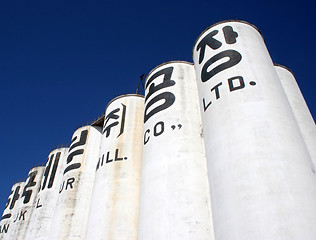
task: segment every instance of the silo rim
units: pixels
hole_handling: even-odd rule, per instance
[[[28,174],[37,169],[41,168],[45,168],[45,164],[44,166],[43,163],[41,163],[37,166],[35,166],[30,169],[28,173]]]
[[[260,30],[254,25],[246,21],[242,20],[223,20],[225,21],[221,21],[212,25],[207,28],[197,37],[195,42],[193,46],[193,48],[192,55],[193,55],[195,47],[198,41],[203,34],[211,28],[216,26],[220,24],[231,22],[236,22],[243,23],[252,27],[260,34],[263,40],[264,40],[264,38]]]
[[[283,65],[274,63],[274,66],[283,68],[290,72],[293,76],[296,80],[296,78],[294,74],[291,69],[290,69],[287,67]]]
[[[70,144],[61,144],[63,145],[59,145],[52,148],[49,154],[49,155],[53,152],[60,149],[68,149],[68,147],[66,147]]]
[[[121,95],[112,99],[107,105],[105,109],[105,113],[107,109],[111,103],[121,98],[126,97],[133,97],[131,96],[137,97],[144,98],[144,96],[139,94],[123,94],[125,95]]]
[[[26,183],[24,182],[28,179],[26,178],[22,178],[24,179],[19,179],[15,180],[13,185],[12,187],[13,189],[14,185],[21,184]]]
[[[149,76],[157,69],[165,65],[175,63],[183,63],[188,64],[194,66],[194,63],[188,62],[189,61],[177,60],[175,60],[171,61],[165,62],[157,66],[150,71],[146,77],[145,82],[145,86],[148,78],[148,76]]]

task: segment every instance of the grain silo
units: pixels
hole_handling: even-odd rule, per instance
[[[309,152],[315,168],[316,165],[316,130],[315,123],[297,83],[294,75],[289,69],[285,67],[280,65],[276,65],[275,67],[290,104],[299,127]]]
[[[316,239],[316,207],[315,203],[316,195],[316,178],[309,155],[284,91],[260,33],[253,25],[240,21],[225,21],[212,26],[201,34],[194,45],[193,54],[198,85],[206,150],[215,235],[216,240],[254,239],[258,240],[269,239]]]
[[[99,157],[99,161],[96,165],[96,175],[90,210],[86,240],[103,240],[120,239],[137,240],[138,207],[139,201],[140,175],[141,166],[142,148],[143,115],[144,109],[144,96],[130,94],[117,97],[110,102],[106,109]]]
[[[34,207],[36,203],[36,199],[40,186],[45,167],[39,166],[40,167],[35,167],[30,170],[27,179],[23,188],[23,191],[21,196],[21,200],[19,201],[17,218],[14,224],[14,231],[11,233],[13,234],[10,238],[10,240],[19,240],[23,239],[24,240],[27,232],[28,227],[31,225],[32,219],[32,215]]]
[[[195,75],[193,64],[180,61],[164,63],[152,70],[146,78],[145,89],[145,104],[143,138],[143,156],[141,176],[140,207],[138,240],[158,239],[171,240],[184,240],[201,239],[210,240],[214,239],[211,218],[210,198],[208,187],[207,171],[199,108]]]
[[[9,197],[2,216],[0,223],[0,239],[3,240],[7,240],[12,239],[14,231],[14,224],[17,220],[19,215],[18,208],[20,200],[21,202],[21,197],[22,195],[25,182],[17,182],[12,186]]]
[[[153,69],[145,80],[145,97],[135,94],[121,95],[109,103],[103,116],[90,126],[81,127],[75,131],[69,148],[56,149],[49,154],[46,167],[35,168],[30,171],[27,181],[14,184],[0,222],[0,240],[156,240],[316,240],[316,234],[316,131],[315,124],[292,73],[283,66],[274,66],[261,35],[256,27],[244,21],[224,21],[207,28],[198,38],[193,49],[194,65],[188,62],[176,61],[165,63]]]
[[[61,181],[63,174],[64,166],[66,162],[66,158],[68,150],[68,148],[57,148],[50,152],[45,168],[42,179],[40,188],[36,198],[36,203],[33,210],[32,216],[32,220],[27,230],[27,233],[24,240],[42,240],[47,239],[50,229],[52,222],[52,220],[57,202],[58,195],[58,191]]]
[[[50,233],[48,239],[51,240],[59,240],[63,239],[72,240],[81,240],[85,238],[86,228],[89,211],[95,172],[95,167],[98,159],[101,135],[101,127],[84,126],[78,129],[74,132],[68,152],[66,162],[63,171],[63,175],[59,189],[59,194],[55,211],[51,226]]]

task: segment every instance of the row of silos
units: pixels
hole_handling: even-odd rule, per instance
[[[0,239],[9,239],[11,240],[24,239],[28,229],[32,224],[32,216],[35,204],[36,197],[38,193],[41,179],[44,171],[44,167],[35,167],[30,170],[27,178],[25,182],[19,182],[14,184],[12,188],[4,211],[2,217],[0,224],[1,232]]]
[[[50,153],[45,167],[37,167],[30,170],[26,181],[14,184],[8,199],[0,224],[0,239],[16,240],[19,239],[37,240],[52,239],[84,239],[88,217],[91,197],[94,181],[95,165],[99,147],[101,131],[100,127],[85,126],[76,130],[73,135],[69,148],[59,148],[54,150]]]
[[[137,238],[137,225],[142,146],[142,133],[144,102],[143,96],[137,95],[125,95],[113,100],[108,106],[103,128],[99,126],[85,126],[78,129],[74,132],[69,148],[56,149],[49,154],[46,166],[32,169],[26,182],[14,184],[1,222],[1,228],[0,239],[86,239],[100,239],[102,234],[115,239],[118,235],[133,239]],[[112,228],[103,228],[101,223],[105,223]],[[22,223],[12,225],[16,222],[15,217]],[[23,199],[24,195],[28,197],[27,201]],[[17,207],[16,215],[12,216]],[[26,203],[30,204],[23,206],[19,206]],[[130,214],[125,217],[126,211]],[[105,210],[104,203],[108,206]],[[97,161],[100,154],[100,162]],[[100,147],[101,139],[103,143]],[[31,186],[33,191],[29,191]]]
[[[50,153],[46,166],[31,170],[27,181],[13,185],[0,225],[0,239],[43,239],[56,240],[65,239],[78,240],[89,239],[108,240],[115,239],[144,240],[165,239],[172,240],[201,239],[210,240],[255,239],[316,239],[316,205],[312,203],[316,198],[315,166],[316,162],[316,127],[292,73],[284,67],[274,66],[259,31],[251,24],[240,21],[225,21],[210,27],[199,36],[194,46],[193,55],[194,64],[181,61],[168,62],[158,66],[148,74],[145,84],[145,97],[133,94],[121,96],[112,100],[107,106],[101,126],[85,126],[74,131],[69,148],[56,149]],[[33,186],[33,197],[29,199],[30,205],[22,204]],[[16,223],[15,219],[23,218],[22,223]]]

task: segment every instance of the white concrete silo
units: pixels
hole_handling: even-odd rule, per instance
[[[28,228],[32,223],[32,215],[34,207],[36,203],[36,199],[40,186],[45,167],[39,166],[40,167],[35,167],[30,170],[22,192],[21,199],[18,206],[16,222],[14,223],[14,227],[13,236],[10,237],[11,240],[19,240],[23,239],[24,240],[27,233]]]
[[[59,188],[63,174],[68,148],[57,148],[50,152],[45,168],[42,179],[39,191],[36,198],[36,203],[33,210],[32,216],[32,220],[27,231],[25,238],[25,240],[46,240],[48,237],[55,209],[57,203],[58,193]]]
[[[309,152],[315,168],[316,165],[316,128],[314,120],[310,112],[302,94],[295,78],[294,74],[287,68],[283,66],[279,65],[275,65],[276,70],[280,79],[282,85],[284,89],[290,104],[299,127]]]
[[[105,240],[120,239],[137,240],[137,231],[140,179],[142,148],[143,115],[144,111],[144,97],[139,95],[129,94],[114,98],[108,105],[106,109],[99,157],[99,161],[96,165],[96,174],[91,204],[87,231],[86,240]]]
[[[74,132],[67,156],[66,162],[63,171],[63,175],[61,183],[59,187],[59,194],[51,227],[48,239],[51,240],[59,240],[63,239],[72,240],[81,240],[85,239],[86,228],[88,217],[93,186],[95,174],[95,168],[98,158],[102,128],[99,127],[85,126],[78,129]]]
[[[197,78],[205,142],[212,205],[215,236],[216,240],[250,239],[263,240],[316,239],[316,178],[309,155],[286,96],[261,35],[253,25],[240,21],[225,21],[212,26],[201,34],[194,45],[193,54]]]
[[[17,182],[12,186],[10,194],[1,219],[0,224],[0,239],[3,240],[7,240],[12,239],[12,238],[14,231],[14,223],[17,221],[19,201],[21,201],[21,197],[22,195],[25,182]]]
[[[194,68],[193,64],[180,61],[164,63],[152,70],[146,78],[145,89],[145,106],[143,138],[143,155],[141,176],[140,209],[138,232],[138,240],[145,240],[157,239],[162,240],[187,240],[198,239],[213,240],[213,234],[209,190],[207,175],[207,170],[198,99]]]

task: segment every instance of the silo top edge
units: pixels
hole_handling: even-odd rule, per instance
[[[25,183],[26,179],[26,178],[22,179],[19,179],[15,180],[12,186],[12,188],[16,185]]]
[[[283,68],[290,72],[293,76],[295,79],[295,76],[291,69],[290,69],[287,67],[283,65],[274,63],[274,66],[277,67]]]
[[[44,163],[41,163],[36,166],[32,167],[29,171],[29,173],[30,173],[35,170],[39,168],[42,168],[46,166],[42,164]]]
[[[128,97],[133,97],[131,96],[137,97],[144,98],[144,96],[139,94],[123,94],[125,95],[121,95],[117,97],[116,97],[109,102],[106,107],[105,110],[106,112],[106,110],[112,102],[113,102],[121,98]]]
[[[197,37],[195,42],[193,46],[193,51],[194,53],[194,49],[197,43],[197,42],[203,34],[211,28],[216,26],[220,24],[232,22],[236,22],[243,23],[252,27],[260,34],[263,39],[264,39],[263,35],[262,34],[258,28],[254,25],[246,21],[242,20],[223,20],[225,21],[221,21],[212,25],[207,28]]]
[[[54,147],[52,148],[49,154],[50,154],[55,151],[61,149],[59,150],[64,149],[68,149],[68,145],[70,144],[62,144],[64,145]]]
[[[177,63],[181,63],[188,64],[194,66],[194,63],[188,62],[189,61],[178,60],[175,60],[171,61],[165,62],[161,64],[160,64],[151,70],[148,74],[145,80],[145,84],[146,83],[148,76],[158,68],[168,64]]]

